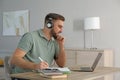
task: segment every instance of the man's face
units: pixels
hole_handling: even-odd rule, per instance
[[[55,36],[59,34],[60,33],[62,33],[64,21],[60,20],[56,20],[55,22],[54,20],[54,26],[52,30],[52,35],[54,36],[55,34]]]

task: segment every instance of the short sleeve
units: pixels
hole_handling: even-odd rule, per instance
[[[18,47],[19,48],[25,51],[25,52],[29,52],[27,51],[31,50],[33,41],[32,38],[31,34],[29,33],[27,33],[23,35],[19,42]]]

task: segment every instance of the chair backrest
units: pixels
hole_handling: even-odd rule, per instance
[[[12,57],[8,56],[5,56],[4,59],[4,64],[5,76],[5,80],[30,80],[28,79],[19,78],[15,77],[11,77],[10,74],[12,74],[12,69],[16,66],[11,64],[10,63],[10,58]]]
[[[6,79],[5,77],[6,80],[11,80],[10,74],[12,70],[12,68],[10,64],[10,56],[5,56],[4,61],[4,67]]]

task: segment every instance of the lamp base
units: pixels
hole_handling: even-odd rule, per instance
[[[96,50],[98,48],[89,48],[92,50]]]
[[[99,48],[85,48],[83,49],[92,50],[97,50]]]

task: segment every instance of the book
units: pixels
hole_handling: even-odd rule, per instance
[[[42,75],[44,74],[40,75],[45,78],[53,78],[51,79],[56,78],[67,78],[67,74],[54,75]]]
[[[40,71],[42,73],[41,76],[47,78],[67,78],[67,74],[62,74],[64,73],[59,70],[60,69],[52,68],[46,68],[48,69],[44,69]]]

